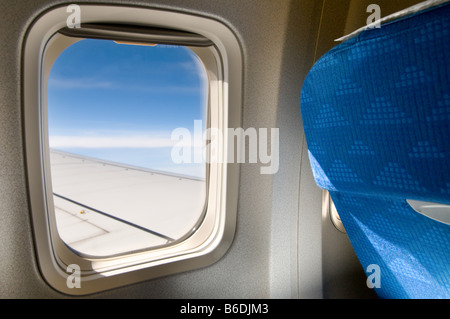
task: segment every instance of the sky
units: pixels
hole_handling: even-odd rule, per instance
[[[85,39],[70,46],[56,60],[51,70],[48,85],[48,119],[50,147],[56,149],[83,155],[147,168],[200,177],[204,177],[205,171],[203,164],[175,164],[171,158],[171,151],[174,143],[171,139],[172,130],[182,127],[194,132],[194,120],[205,121],[206,89],[206,73],[198,57],[188,48],[175,46],[159,45],[155,47],[119,44],[106,40]]]

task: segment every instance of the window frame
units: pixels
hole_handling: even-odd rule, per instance
[[[56,31],[66,26],[67,6],[59,6],[41,15],[28,30],[24,45],[23,62],[23,98],[25,149],[30,206],[34,232],[36,253],[40,271],[47,282],[58,291],[73,295],[85,295],[137,282],[206,266],[218,261],[230,247],[235,232],[239,174],[239,163],[227,163],[227,133],[222,140],[216,139],[214,147],[221,155],[217,162],[208,164],[206,210],[203,221],[196,231],[182,241],[172,245],[106,258],[90,258],[77,254],[64,244],[57,234],[51,184],[47,116],[47,83],[52,64],[63,50],[80,39],[64,36]],[[190,47],[203,63],[208,75],[208,106],[207,127],[214,127],[225,133],[228,127],[240,127],[241,117],[241,96],[242,58],[239,43],[231,30],[220,22],[200,16],[168,11],[137,7],[101,5],[81,5],[81,23],[109,23],[138,24],[145,26],[171,29],[199,34],[212,41],[213,47]],[[67,268],[71,263],[81,267],[80,288],[69,288],[67,284],[68,273]]]

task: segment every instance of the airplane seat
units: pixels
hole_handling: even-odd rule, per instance
[[[407,298],[433,299],[450,297],[450,176],[450,2],[440,1],[437,5],[390,20],[377,28],[368,28],[335,47],[318,60],[308,74],[302,87],[301,110],[311,164],[317,185],[329,191],[357,256],[368,277],[368,286],[374,288],[380,298],[402,299]]]

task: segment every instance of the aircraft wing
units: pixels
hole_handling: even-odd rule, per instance
[[[113,255],[134,250],[163,245],[177,240],[189,233],[201,218],[204,208],[206,187],[204,180],[109,162],[59,151],[51,150],[52,179],[55,211],[58,231],[63,241],[72,248],[84,254],[96,256]]]

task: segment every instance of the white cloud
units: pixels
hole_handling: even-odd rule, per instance
[[[49,78],[49,86],[59,88],[71,89],[100,88],[113,88],[113,83],[106,81],[100,81],[92,79],[84,78],[78,78],[80,79],[72,78],[63,78],[65,79],[57,78]]]
[[[50,136],[50,147],[53,148],[155,148],[172,147],[174,143],[170,138],[153,137],[143,136]]]
[[[171,132],[155,132],[151,133],[127,132],[117,132],[113,133],[103,132],[91,132],[87,134],[79,135],[53,135],[49,136],[49,143],[51,148],[111,148],[164,148],[177,146],[178,147],[202,147],[204,143],[202,134],[194,134],[187,129],[183,129],[183,132],[188,135],[181,136],[176,134],[172,135]],[[175,129],[173,133],[178,132]]]
[[[49,80],[49,86],[54,88],[67,89],[96,89],[125,90],[143,92],[158,94],[200,94],[198,93],[206,94],[205,89],[205,85],[197,86],[169,85],[162,85],[158,86],[152,85],[138,85],[134,84],[130,85],[124,85],[124,83],[116,83],[109,81],[103,81],[91,79],[60,79],[54,78]],[[205,83],[203,73],[200,73],[203,83]]]

